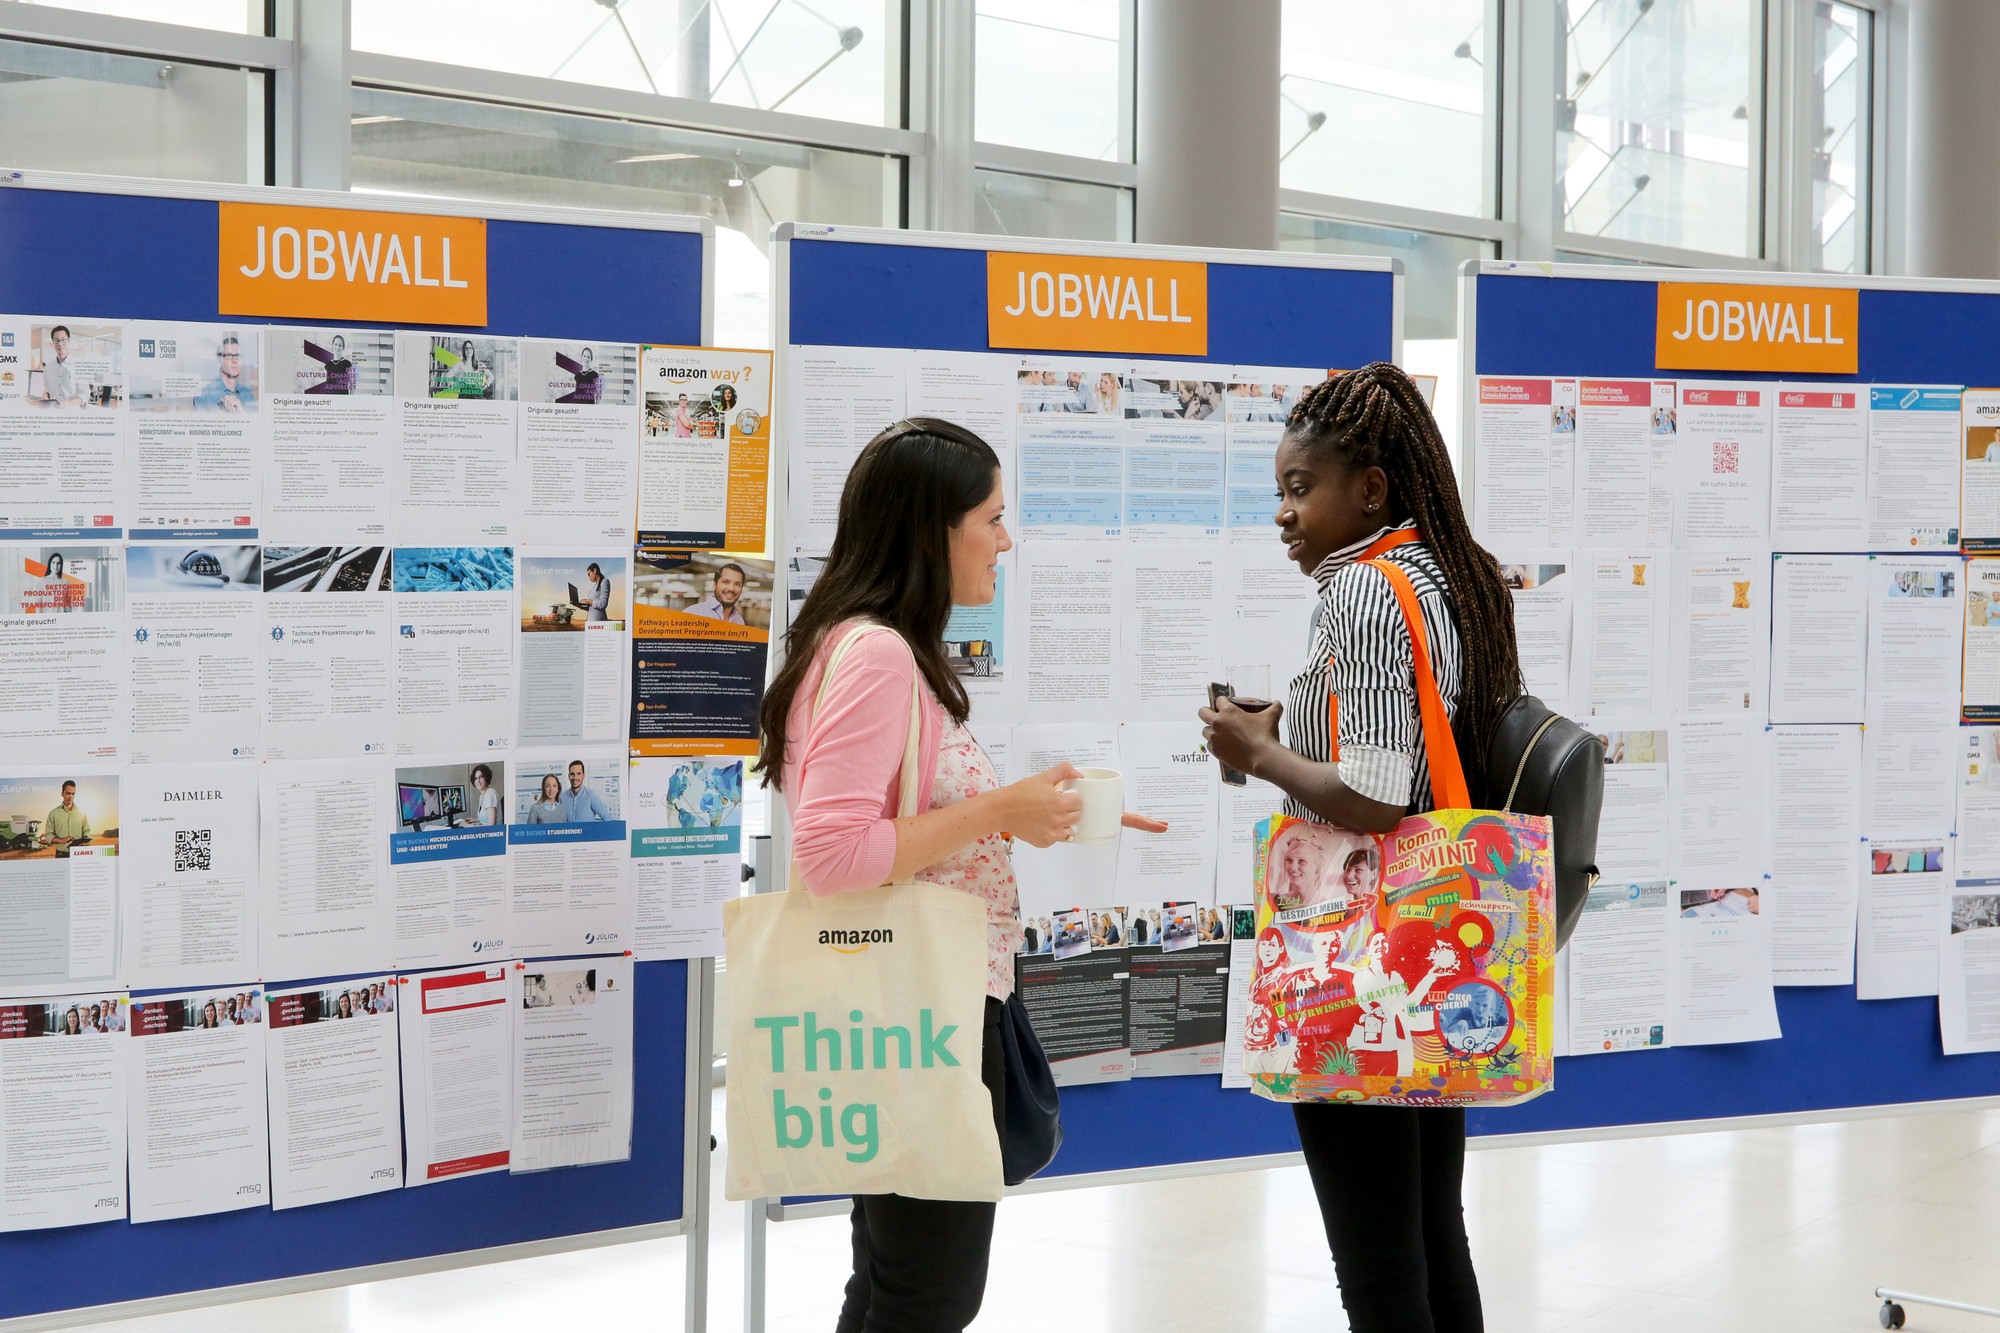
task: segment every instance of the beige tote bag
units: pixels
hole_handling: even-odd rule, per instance
[[[723,909],[728,978],[727,1199],[890,1193],[925,1199],[995,1201],[1003,1195],[1002,1165],[990,1094],[980,1078],[987,957],[986,904],[971,894],[911,880],[820,898],[807,891],[794,862],[786,891],[728,901]],[[900,817],[918,814],[921,672],[913,682],[909,728],[900,777]],[[866,625],[847,634],[832,651],[813,705],[816,713],[842,660],[863,635],[895,631]]]

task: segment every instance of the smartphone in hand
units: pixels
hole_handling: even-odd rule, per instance
[[[1211,709],[1219,708],[1221,700],[1226,699],[1234,700],[1234,691],[1229,684],[1211,682],[1208,687],[1209,705]],[[1227,784],[1239,786],[1247,786],[1247,776],[1240,771],[1226,765],[1220,765],[1221,781]]]

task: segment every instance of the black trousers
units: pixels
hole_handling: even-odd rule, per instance
[[[958,1333],[977,1316],[983,1300],[996,1204],[918,1199],[892,1195],[855,1195],[852,1212],[853,1274],[847,1283],[836,1333]],[[999,1034],[1003,1003],[989,996],[986,1001],[981,1053],[981,1077],[992,1098],[997,1133],[1004,1126],[1004,1069]]]
[[[1464,1224],[1461,1191],[1465,1145],[1465,1118],[1463,1109],[1294,1104],[1295,1121],[1324,1224],[1351,1333],[1483,1333],[1483,1314]]]

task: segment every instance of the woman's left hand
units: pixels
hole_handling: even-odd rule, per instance
[[[1231,700],[1225,698],[1218,701],[1219,707],[1199,709],[1198,716],[1205,725],[1204,737],[1210,752],[1220,763],[1246,773],[1255,773],[1257,756],[1263,751],[1279,744],[1278,722],[1284,706],[1274,701],[1267,707],[1253,712],[1241,709]]]

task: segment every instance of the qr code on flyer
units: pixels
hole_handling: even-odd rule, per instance
[[[1713,474],[1736,474],[1739,470],[1739,445],[1734,442],[1716,442],[1713,446]]]
[[[177,830],[175,836],[175,848],[174,869],[178,872],[196,871],[206,872],[211,870],[211,831],[207,829],[197,830]]]

